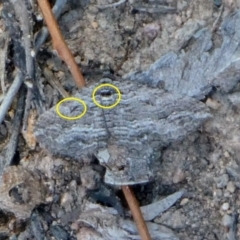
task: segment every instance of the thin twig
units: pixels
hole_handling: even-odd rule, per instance
[[[60,93],[63,98],[66,98],[70,96],[62,86],[56,78],[52,72],[52,71],[49,70],[49,68],[45,67],[43,71],[43,73],[46,79],[53,88],[57,89],[59,93]]]
[[[126,2],[128,0],[119,0],[118,2],[106,5],[98,6],[96,6],[100,9],[104,9],[114,7],[116,7]]]
[[[220,21],[220,19],[222,15],[224,9],[224,5],[222,5],[219,10],[219,13],[215,21],[214,22],[212,27],[211,30],[212,34],[215,30],[216,31],[217,28]]]
[[[23,124],[22,131],[26,131],[28,123],[28,120],[29,112],[31,108],[31,102],[33,95],[33,87],[32,83],[28,82],[25,79],[25,84],[27,87],[27,93],[25,103],[25,107],[23,120]]]
[[[34,54],[32,54],[32,26],[29,20],[30,18],[25,1],[19,0],[10,0],[14,9],[16,15],[20,23],[20,25],[22,32],[23,37],[22,38],[23,43],[25,52],[26,68],[27,74],[29,78],[35,79],[35,77]]]
[[[133,217],[135,221],[140,235],[142,239],[143,240],[151,240],[151,238],[145,222],[144,220],[136,198],[135,198],[134,194],[130,188],[129,186],[122,186],[122,190],[128,203],[130,209],[132,213]]]
[[[23,115],[25,98],[25,86],[22,85],[21,89],[19,92],[19,97],[17,106],[14,118],[12,125],[11,134],[11,136],[8,143],[5,155],[5,166],[11,165],[12,163],[13,158],[16,152],[16,148],[17,148],[19,134],[21,126],[22,119]]]
[[[4,81],[5,79],[5,74],[6,62],[8,50],[9,41],[9,37],[7,32],[5,32],[1,34],[0,39],[0,49],[1,47],[0,56],[0,77],[1,87],[3,95],[6,93],[6,89]]]
[[[159,5],[151,7],[137,6],[133,6],[133,9],[140,12],[155,13],[166,14],[170,13],[174,13],[178,10],[174,7],[166,6],[162,5]]]
[[[38,0],[38,3],[49,30],[53,42],[53,46],[56,50],[61,58],[66,63],[70,70],[78,87],[84,87],[85,85],[85,81],[74,58],[65,41],[60,31],[55,18],[52,12],[48,1],[46,0]]]
[[[37,34],[35,38],[35,50],[36,54],[38,52],[40,48],[46,40],[49,35],[49,31],[48,31],[47,27],[44,26]],[[67,2],[67,0],[57,0],[55,3],[54,7],[52,9],[54,15],[56,19],[58,19],[63,11],[64,8]]]
[[[38,84],[36,74],[36,62],[35,55],[33,49],[33,24],[30,20],[30,14],[27,7],[27,2],[24,0],[10,0],[13,6],[17,19],[18,19],[20,28],[22,32],[22,38],[17,40],[22,44],[23,43],[25,54],[25,60],[24,67],[19,69],[25,74],[25,84],[28,88],[26,102],[26,106],[24,114],[23,125],[24,126],[23,130],[25,130],[29,113],[30,108],[32,103],[36,103],[36,106],[41,113],[43,109],[42,105],[40,92],[38,88]],[[31,84],[26,84],[30,79]],[[17,56],[20,58],[21,56]],[[33,91],[34,88],[34,93]]]
[[[0,107],[0,124],[1,124],[6,114],[12,103],[12,102],[20,87],[23,82],[23,74],[19,71],[16,76],[5,97]]]

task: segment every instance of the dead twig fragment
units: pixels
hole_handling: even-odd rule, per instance
[[[46,40],[49,35],[49,31],[48,31],[47,27],[44,26],[37,34],[35,40],[35,50],[36,54],[38,52],[40,48]],[[52,11],[56,19],[58,19],[63,11],[64,8],[67,2],[67,0],[56,0],[54,7],[53,6]]]
[[[65,41],[60,31],[55,18],[52,12],[48,1],[46,0],[38,0],[38,3],[49,30],[49,32],[52,38],[54,50],[55,48],[59,55],[65,63],[66,63],[70,70],[78,87],[84,87],[85,85],[85,81],[74,58]]]
[[[16,152],[17,147],[18,143],[19,134],[20,132],[23,115],[25,100],[25,93],[26,91],[25,86],[22,85],[21,90],[20,88],[18,102],[14,118],[12,125],[11,134],[6,150],[5,157],[5,166],[8,166],[12,164],[13,158]]]
[[[174,13],[178,10],[174,7],[167,6],[161,5],[156,6],[147,7],[141,6],[133,6],[133,10],[140,12],[155,13],[164,14],[173,13]]]
[[[223,14],[224,6],[222,5],[219,9],[219,13],[216,19],[213,24],[212,29],[211,27],[211,32],[217,31],[216,30],[219,24],[222,14]]]
[[[1,49],[0,54],[0,76],[1,88],[3,95],[6,93],[6,87],[4,82],[5,78],[5,69],[6,65],[7,53],[9,42],[9,38],[8,33],[2,33],[0,37],[0,45]]]
[[[145,206],[141,207],[141,211],[144,219],[145,221],[149,221],[153,220],[156,216],[158,216],[162,213],[168,209],[177,201],[181,198],[184,193],[183,189],[182,191],[180,191],[176,192],[161,200],[150,204]]]
[[[135,221],[140,235],[142,239],[143,240],[151,240],[151,238],[145,222],[144,220],[136,198],[135,198],[134,194],[130,188],[129,186],[122,186],[122,190],[128,203],[130,209],[132,213],[134,220]]]
[[[116,7],[126,2],[128,0],[121,0],[115,3],[105,5],[99,6],[97,7],[100,9],[105,9],[113,7]]]
[[[25,52],[26,69],[26,73],[30,78],[35,79],[35,58],[33,53],[32,55],[32,29],[32,25],[30,21],[29,22],[30,16],[25,2],[20,0],[10,0],[14,9],[16,16],[19,21],[23,36],[23,39],[22,39]]]
[[[16,76],[13,82],[5,96],[5,97],[0,107],[0,124],[2,123],[3,119],[4,119],[7,112],[11,105],[13,100],[15,97],[17,93],[20,88],[20,87],[23,82],[23,74],[19,71]]]
[[[70,96],[62,86],[51,71],[46,67],[43,69],[43,73],[46,79],[53,88],[57,89],[59,93],[60,93],[63,98],[66,98]]]

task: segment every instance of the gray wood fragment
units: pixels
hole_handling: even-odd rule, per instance
[[[52,233],[56,240],[69,240],[70,238],[70,236],[65,229],[64,230],[61,226],[57,225],[52,225],[50,229],[51,233]]]
[[[21,122],[23,115],[24,104],[25,96],[25,90],[23,86],[22,87],[19,93],[20,93],[20,95],[18,99],[18,102],[16,111],[13,122],[13,126],[11,130],[11,136],[8,143],[6,150],[4,162],[5,162],[5,166],[7,166],[11,164],[14,156],[16,153],[17,146],[18,142],[18,138],[21,126]],[[3,170],[0,166],[0,174],[1,176],[1,171]]]
[[[216,48],[212,40],[212,32],[207,29],[202,29],[195,34],[192,38],[192,43],[188,46],[188,50],[177,53],[172,52],[168,53],[151,65],[147,71],[137,72],[127,74],[124,78],[148,84],[155,87],[159,85],[163,86],[164,90],[197,98],[198,99],[202,99],[211,91],[213,87],[219,88],[223,92],[228,92],[232,90],[239,81],[240,67],[239,69],[240,60],[239,56],[240,50],[239,42],[240,44],[240,11],[237,11],[225,19],[221,26],[221,31],[222,43],[220,47]]]
[[[18,72],[15,78],[6,95],[1,105],[0,106],[0,125],[4,119],[4,118],[12,103],[12,102],[21,86],[21,85],[23,81],[23,76],[21,72]]]
[[[146,221],[150,221],[165,211],[169,208],[177,201],[181,198],[184,193],[184,191],[179,191],[167,197],[160,201],[155,202],[145,206],[142,206],[141,209],[143,216],[144,220]]]
[[[26,70],[29,77],[34,78],[34,57],[32,54],[33,49],[31,40],[32,26],[26,4],[27,3],[23,0],[10,0],[15,11],[15,12],[20,24],[22,32],[22,39],[25,51],[26,63]]]
[[[78,222],[81,224],[83,224],[89,228],[94,230],[91,236],[97,239],[111,240],[113,239],[124,240],[128,239],[129,240],[139,240],[141,239],[138,232],[136,225],[132,220],[122,218],[112,213],[110,209],[105,207],[101,207],[98,205],[89,203],[87,208],[80,214]],[[146,222],[147,226],[152,239],[157,240],[179,240],[178,236],[170,229],[164,226],[150,222]],[[78,232],[80,237],[87,236],[83,233],[87,229],[83,228]]]
[[[5,79],[5,74],[6,62],[8,49],[9,41],[9,37],[7,32],[5,32],[0,34],[0,49],[1,47],[0,56],[0,78],[2,93],[4,94],[6,93],[6,89],[4,81]]]
[[[34,239],[39,240],[44,240],[46,239],[45,236],[43,225],[41,222],[41,221],[38,215],[34,210],[33,212],[30,219],[30,224],[32,233],[34,237]]]

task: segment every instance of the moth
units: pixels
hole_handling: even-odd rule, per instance
[[[109,184],[120,185],[128,185],[147,182],[154,178],[155,172],[159,170],[161,153],[161,149],[176,141],[183,139],[191,133],[195,131],[211,116],[208,109],[205,104],[193,98],[164,91],[158,88],[152,88],[146,85],[131,81],[115,81],[111,83],[115,88],[107,86],[100,88],[100,84],[111,82],[107,79],[103,79],[101,83],[97,83],[79,90],[74,97],[80,99],[87,105],[85,106],[77,101],[66,101],[58,108],[62,115],[72,117],[79,115],[86,109],[85,115],[78,119],[72,120],[65,119],[58,114],[56,110],[56,106],[44,113],[40,116],[35,128],[35,134],[40,146],[48,150],[51,154],[80,161],[85,157],[93,154],[97,157],[101,165],[106,166],[106,171],[104,181]],[[115,103],[119,101],[117,105]]]

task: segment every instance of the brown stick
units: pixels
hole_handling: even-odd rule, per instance
[[[75,81],[78,87],[82,88],[86,84],[84,79],[74,58],[65,41],[59,29],[58,25],[50,7],[49,2],[46,0],[38,0],[38,3],[49,30],[49,32],[52,38],[54,50],[55,48],[61,58],[67,65],[72,74]]]
[[[136,198],[135,197],[134,193],[132,191],[129,186],[122,186],[122,190],[128,203],[130,209],[132,213],[133,217],[135,221],[140,235],[142,239],[143,240],[151,240],[151,237],[147,228],[146,224],[144,220]]]

